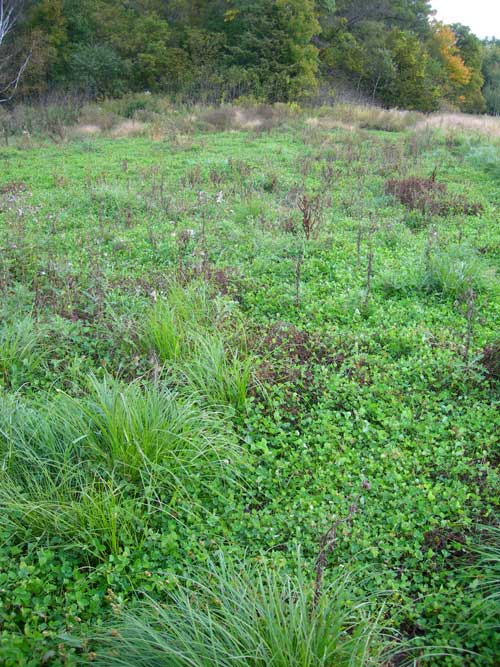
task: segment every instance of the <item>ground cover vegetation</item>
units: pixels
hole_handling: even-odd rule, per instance
[[[307,109],[296,104],[175,107],[158,95],[135,95],[76,108],[63,102],[36,108],[23,103],[3,113],[0,159],[0,662],[5,666],[78,665],[361,666],[494,667],[498,662],[500,611],[498,577],[500,310],[498,271],[500,240],[499,222],[500,128],[497,119],[450,114],[437,116],[342,105]]]
[[[266,102],[287,101],[306,98],[332,99],[347,94],[374,100],[390,107],[434,111],[443,106],[467,112],[499,114],[500,110],[500,46],[495,39],[481,41],[464,25],[449,26],[436,21],[428,0],[157,0],[122,2],[111,0],[1,0],[6,9],[13,8],[17,20],[10,25],[4,40],[0,39],[0,98],[45,96],[62,90],[94,97],[116,97],[128,92],[166,93],[178,101],[228,102],[243,96]]]

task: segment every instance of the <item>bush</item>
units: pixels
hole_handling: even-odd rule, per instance
[[[296,576],[281,575],[262,567],[257,570],[243,562],[234,567],[221,558],[219,564],[209,563],[208,568],[198,579],[181,583],[171,595],[167,605],[162,606],[151,601],[136,611],[121,614],[108,637],[102,641],[103,650],[97,653],[96,663],[105,666],[180,667],[204,666],[235,667],[365,667],[385,664],[388,643],[371,613],[373,605],[369,601],[361,600],[350,590],[348,574],[338,574],[334,582],[321,596],[315,605],[313,588],[300,571]]]
[[[71,84],[95,96],[107,95],[116,96],[124,92],[126,81],[126,65],[113,48],[105,44],[81,44],[74,49],[69,59],[69,77]]]

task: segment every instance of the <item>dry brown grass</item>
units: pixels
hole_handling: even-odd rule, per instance
[[[243,130],[257,132],[269,131],[273,129],[284,125],[294,118],[299,116],[299,108],[280,103],[272,105],[268,104],[260,104],[244,106],[230,105],[198,110],[198,116],[202,129],[220,131],[236,131]]]
[[[337,129],[343,130],[351,132],[357,129],[356,125],[351,123],[347,123],[340,120],[336,120],[332,118],[325,117],[323,118],[314,117],[310,117],[305,120],[307,126],[316,129],[332,130]]]
[[[439,113],[428,115],[419,112],[394,109],[383,109],[375,106],[348,104],[338,104],[330,107],[322,107],[317,111],[317,115],[307,118],[305,123],[309,126],[324,129],[367,129],[393,131],[413,130],[417,132],[439,130],[470,131],[496,137],[500,136],[500,117],[472,115],[459,113]]]
[[[111,136],[114,138],[126,138],[131,137],[142,136],[145,134],[148,127],[146,124],[135,120],[127,120],[120,123],[114,128],[111,131]]]
[[[337,104],[330,107],[321,107],[318,111],[317,117],[320,124],[324,126],[329,123],[334,127],[339,123],[354,128],[393,131],[402,131],[414,127],[416,123],[425,118],[424,115],[418,112],[393,109],[385,109],[375,106],[347,104]]]
[[[71,135],[77,137],[86,137],[95,136],[101,133],[101,129],[98,125],[92,124],[79,124],[71,129]]]
[[[447,130],[456,130],[477,132],[489,136],[500,137],[500,117],[471,115],[456,113],[447,113],[445,114],[433,114],[423,119],[416,124],[415,130],[419,130],[429,128]]]

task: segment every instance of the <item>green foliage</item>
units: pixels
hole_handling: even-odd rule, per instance
[[[482,68],[482,74],[484,78],[484,94],[488,112],[496,115],[500,115],[500,43],[497,39],[486,42],[484,49],[484,58]]]
[[[72,51],[69,62],[69,77],[71,82],[97,96],[108,95],[118,95],[123,92],[126,73],[125,63],[120,58],[113,48],[104,44],[91,45],[86,43],[78,46]]]
[[[493,157],[498,120],[445,115],[437,118],[368,106],[224,105],[221,109],[173,106],[167,98],[142,93],[85,107],[77,124],[67,103],[68,129],[61,113],[24,104],[6,114],[18,128],[0,150],[0,277],[2,329],[10,342],[19,323],[30,317],[25,340],[34,342],[26,364],[16,358],[0,400],[0,663],[10,667],[106,662],[104,647],[93,640],[106,626],[111,649],[129,636],[114,633],[122,620],[160,642],[174,633],[173,622],[155,623],[151,614],[169,615],[190,639],[193,627],[181,613],[195,613],[206,657],[208,613],[224,660],[230,662],[227,641],[245,640],[247,650],[276,629],[275,642],[259,645],[262,664],[271,661],[266,647],[286,647],[285,657],[322,664],[315,647],[331,646],[334,664],[345,662],[354,642],[352,632],[330,633],[347,623],[365,647],[366,632],[374,631],[372,662],[378,662],[378,602],[383,591],[383,625],[396,640],[397,661],[436,667],[497,667],[498,633],[489,613],[481,613],[486,576],[472,552],[478,524],[497,524],[500,504],[498,466],[498,276],[492,269],[499,261],[498,187]],[[474,218],[449,208],[409,211],[385,193],[385,182],[418,177],[447,187],[447,197],[482,203]],[[227,562],[244,563],[227,585],[246,602],[244,619],[255,620],[249,600],[264,599],[268,622],[249,632],[229,601],[225,613],[206,602],[213,589],[205,568],[222,549]],[[322,536],[336,525],[326,562],[322,602],[329,627],[309,616],[315,567]],[[321,193],[321,223],[306,242],[297,201],[303,193]],[[194,594],[179,609],[172,602],[188,590]],[[288,586],[297,596],[277,596]],[[354,573],[344,589],[343,571]],[[125,647],[114,659],[129,660]],[[297,572],[297,547],[304,556]],[[274,622],[281,611],[289,623]]]
[[[472,33],[468,27],[461,25],[454,25],[453,30],[457,39],[456,43],[464,63],[470,69],[470,78],[468,82],[464,87],[461,94],[461,101],[460,108],[466,112],[475,113],[484,113],[486,109],[485,97],[483,95],[483,89],[485,81],[482,71],[484,54],[484,50],[480,40]]]
[[[317,58],[317,50],[311,43],[311,38],[320,30],[315,15],[313,2],[296,0],[271,2],[267,0],[255,0],[251,3],[236,1],[226,17],[229,57],[229,65],[245,68],[248,76],[256,81],[256,94],[263,92],[266,97],[272,101],[292,99],[301,96],[315,86],[315,76],[318,65]]]
[[[246,96],[273,102],[304,99],[317,91],[319,82],[332,84],[334,94],[337,81],[347,80],[360,92],[387,105],[433,112],[444,102],[473,113],[493,110],[498,89],[495,42],[483,45],[466,26],[434,24],[428,0],[387,0],[383,2],[290,0],[236,0],[189,3],[183,0],[167,3],[151,0],[125,4],[109,0],[55,0],[34,1],[25,21],[20,21],[18,29],[21,44],[31,44],[32,55],[20,89],[24,93],[42,93],[54,87],[68,87],[99,97],[140,91],[165,92],[181,100],[219,103]]]

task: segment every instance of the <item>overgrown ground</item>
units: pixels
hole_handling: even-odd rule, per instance
[[[83,639],[138,595],[162,599],[180,574],[193,573],[216,551],[294,571],[299,544],[312,582],[321,535],[342,518],[327,563],[354,569],[358,595],[381,594],[390,625],[421,651],[420,665],[498,665],[498,614],[492,623],[481,618],[481,576],[469,551],[479,526],[498,522],[499,494],[498,394],[499,360],[500,159],[498,139],[466,131],[419,126],[394,132],[358,128],[296,114],[276,122],[246,123],[244,128],[216,131],[224,115],[207,116],[213,124],[170,132],[112,137],[87,130],[54,140],[26,136],[0,149],[0,283],[2,290],[0,341],[0,433],[1,441],[0,662],[8,666],[62,665],[99,657],[99,648]]]

